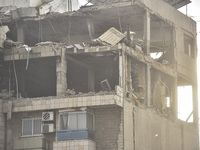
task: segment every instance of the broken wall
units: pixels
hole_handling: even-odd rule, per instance
[[[194,48],[190,50],[193,51],[195,55],[194,57],[187,55],[184,51],[185,48],[183,42],[184,44],[184,35],[188,33],[178,28],[176,28],[175,36],[176,38],[176,50],[177,64],[177,68],[179,73],[185,76],[190,79],[190,80],[195,81],[197,77],[196,74],[197,74],[196,67],[196,55],[197,57],[196,48],[196,43],[193,43]],[[196,41],[194,34],[189,33],[190,37],[193,38],[193,41]]]
[[[133,107],[134,107],[132,103],[132,101],[124,100],[124,150],[130,150],[135,148],[135,137],[136,139],[134,131],[135,130],[134,123],[135,120],[133,112]]]
[[[145,7],[146,7],[146,9],[150,10],[150,13],[154,14],[165,20],[170,24],[172,25],[172,24],[181,28],[192,33],[196,33],[196,25],[195,21],[194,21],[190,18],[186,16],[173,7],[172,7],[168,4],[162,1],[158,0],[150,0],[152,1],[146,0],[137,0],[134,2],[140,6]],[[152,5],[153,4],[155,5]],[[164,8],[166,9],[163,9]]]
[[[101,108],[95,109],[95,130],[96,148],[98,150],[109,150],[113,149],[118,150],[123,150],[123,136],[122,131],[123,133],[123,128],[122,121],[123,117],[121,113],[122,113],[122,109],[115,107],[110,107],[106,108]]]

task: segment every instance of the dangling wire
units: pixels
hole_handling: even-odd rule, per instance
[[[118,7],[118,4],[117,7],[118,18],[120,30],[122,33],[122,27],[121,22],[120,15]]]
[[[40,24],[41,30],[40,29],[41,33],[40,32],[41,36],[40,34],[41,38],[41,43],[43,40],[43,30],[42,21],[42,19],[40,23],[41,25]]]
[[[57,38],[57,34],[55,29],[53,25],[49,19],[46,20],[49,22],[49,23],[54,32],[55,36],[56,40]]]
[[[164,29],[161,21],[159,21],[159,22],[161,33],[163,37],[163,45],[164,51],[165,53],[166,42]]]
[[[69,16],[69,23],[68,36],[67,35],[68,39],[68,44],[72,43],[71,42],[71,36],[70,38],[71,34],[71,16]]]
[[[42,21],[43,20],[39,19],[39,42],[42,42],[43,41],[42,36]]]
[[[41,33],[40,29],[41,29],[40,25],[40,21],[39,19],[38,26],[39,24],[38,33],[38,37],[39,41],[37,42],[41,42],[40,31]]]
[[[11,75],[10,64],[10,60],[9,63],[9,99],[11,95],[10,91],[11,93],[11,86],[10,88],[11,84]]]

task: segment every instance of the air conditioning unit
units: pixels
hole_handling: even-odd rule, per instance
[[[54,112],[42,112],[42,119],[43,123],[45,121],[53,121],[54,119]]]
[[[54,128],[54,124],[53,123],[51,124],[42,124],[42,133],[51,133],[55,131]]]

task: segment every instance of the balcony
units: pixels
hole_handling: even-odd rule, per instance
[[[72,140],[83,139],[87,139],[94,140],[94,131],[87,129],[78,129],[74,130],[74,129],[72,130],[61,130],[57,131],[57,140],[59,141]]]

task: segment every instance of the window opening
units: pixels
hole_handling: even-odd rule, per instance
[[[22,136],[25,136],[38,135],[42,133],[42,129],[41,126],[42,122],[41,119],[26,119],[22,120]]]
[[[194,46],[193,42],[193,38],[189,37],[188,35],[184,34],[184,53],[190,57],[194,58],[195,56]]]
[[[168,113],[169,111],[173,111],[171,105],[172,107],[172,104],[174,96],[174,82],[173,78],[165,74],[154,69],[151,69],[151,95],[152,99],[151,103],[155,108],[164,113]]]
[[[74,91],[73,94],[85,93],[92,92],[109,91],[113,91],[115,90],[115,86],[119,84],[119,64],[118,55],[116,54],[109,54],[107,57],[106,54],[102,53],[103,54],[89,55],[72,55],[68,56],[67,77],[67,88]]]
[[[182,86],[178,86],[177,92],[178,90],[178,119],[179,119],[183,121],[189,122],[193,122],[193,90],[191,85],[186,85]]]

